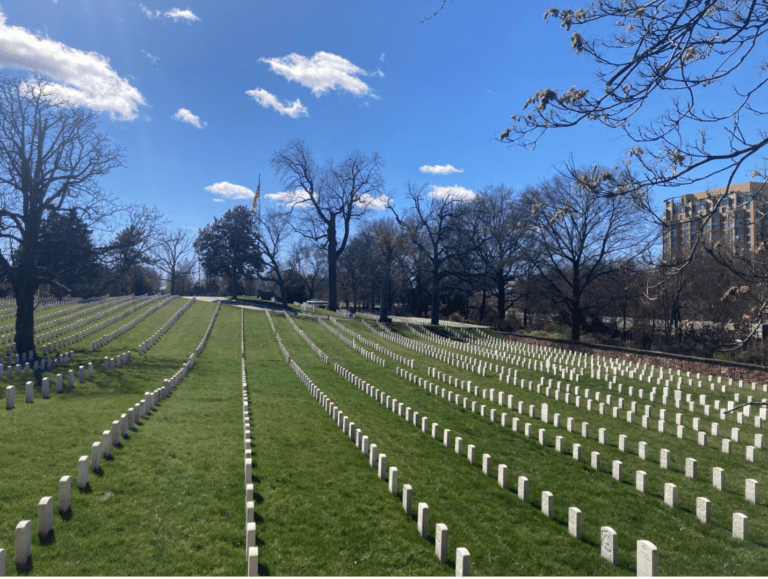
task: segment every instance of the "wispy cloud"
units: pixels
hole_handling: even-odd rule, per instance
[[[303,190],[296,190],[292,192],[286,191],[266,194],[267,198],[278,201],[282,206],[297,206],[310,200],[309,195]]]
[[[282,115],[287,115],[293,118],[297,118],[303,115],[308,116],[307,108],[302,104],[298,98],[292,102],[281,102],[276,96],[261,88],[251,89],[245,92],[250,96],[259,104],[265,108],[271,107]]]
[[[253,199],[255,193],[246,187],[223,181],[206,187],[204,189],[222,197],[214,199],[216,201],[222,198],[233,200]]]
[[[175,7],[170,10],[163,12],[157,9],[153,10],[140,3],[138,8],[151,20],[156,19],[162,16],[166,18],[170,18],[177,22],[181,21],[189,23],[200,20],[200,18],[193,13],[190,8],[183,10]]]
[[[65,100],[76,106],[88,107],[97,111],[108,112],[111,118],[121,120],[134,120],[138,114],[138,106],[146,104],[141,93],[112,69],[107,58],[95,52],[84,52],[47,38],[39,38],[24,28],[7,25],[5,15],[0,11],[0,68],[6,68],[40,72],[53,82],[52,90],[60,99]]]
[[[160,10],[150,10],[146,5],[139,3],[139,9],[150,19],[155,19],[159,17],[161,13]]]
[[[172,9],[163,13],[163,16],[170,18],[177,22],[182,21],[189,23],[201,20],[190,9],[182,10],[178,8],[172,8]]]
[[[223,202],[226,200],[219,198],[214,198],[213,201],[216,202]]]
[[[444,187],[434,186],[429,193],[430,196],[434,198],[461,201],[471,201],[477,196],[473,191],[457,185]]]
[[[420,171],[424,173],[439,174],[444,175],[454,173],[462,173],[464,169],[458,169],[453,166],[449,164],[447,165],[424,165],[419,168]]]
[[[391,202],[391,198],[383,194],[377,197],[374,197],[368,194],[363,194],[358,204],[365,207],[369,209],[378,210],[382,210],[387,209]]]
[[[286,207],[301,207],[309,210],[313,206],[307,202],[311,199],[303,189],[298,189],[294,191],[284,191],[266,194],[267,198],[278,201],[282,205]],[[376,197],[364,193],[356,204],[374,210],[383,210],[387,208],[391,202],[391,198],[383,194]]]
[[[180,108],[173,117],[175,120],[179,120],[186,123],[190,124],[201,130],[206,123],[200,121],[199,116],[195,115],[188,110],[184,108]]]
[[[379,58],[379,59],[381,62],[386,63],[386,56],[383,52]]]
[[[141,51],[148,59],[153,65],[155,65],[159,62],[160,58],[151,54],[145,50],[141,49]]]
[[[343,90],[351,93],[356,96],[374,96],[371,88],[358,77],[370,75],[366,71],[340,56],[321,51],[316,53],[310,58],[294,53],[278,58],[261,58],[260,61],[269,64],[272,71],[288,79],[299,83],[308,88],[318,97],[332,90]]]

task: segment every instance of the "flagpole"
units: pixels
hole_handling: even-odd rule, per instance
[[[260,191],[260,173],[259,175],[258,183],[256,191],[254,195],[253,204],[253,210],[257,212],[257,232],[260,238],[260,229],[261,221],[260,223],[261,204],[259,203]]]

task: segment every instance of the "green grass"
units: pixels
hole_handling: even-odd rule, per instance
[[[379,480],[367,460],[342,433],[285,362],[263,314],[248,312],[245,319],[248,384],[250,395],[258,537],[260,546],[260,574],[283,575],[383,575],[393,574],[426,575],[444,575],[451,569],[439,563],[429,542],[419,540],[412,520],[403,510],[399,500],[388,492],[386,484]]]
[[[764,469],[744,461],[744,444],[736,445],[731,455],[723,455],[718,448],[700,448],[691,438],[690,418],[685,411],[689,439],[681,442],[673,435],[642,429],[637,422],[633,425],[575,407],[517,387],[505,385],[501,388],[530,404],[549,403],[551,416],[556,412],[573,417],[578,431],[582,421],[589,421],[591,434],[589,441],[562,428],[557,431],[537,420],[520,417],[522,422],[533,422],[535,429],[547,427],[549,445],[543,449],[535,439],[527,439],[520,433],[513,433],[452,405],[409,384],[400,387],[400,380],[354,353],[329,333],[300,321],[301,326],[314,342],[346,367],[439,423],[450,428],[478,447],[478,458],[484,451],[492,454],[495,464],[502,462],[509,466],[511,482],[521,473],[531,479],[531,496],[535,504],[543,489],[555,493],[556,519],[566,524],[568,506],[578,506],[584,513],[585,540],[599,541],[599,526],[611,525],[619,532],[620,562],[627,569],[634,569],[634,546],[637,539],[649,539],[658,545],[662,553],[662,574],[708,574],[712,572],[711,561],[718,557],[727,561],[721,573],[755,573],[754,563],[763,556],[762,543],[768,530],[763,523],[765,506],[752,506],[744,500],[744,477],[759,478]],[[747,513],[750,518],[752,542],[741,544],[730,539],[732,512]],[[705,527],[695,519],[695,496],[707,496],[713,503],[713,524]],[[678,509],[674,512],[662,504],[664,482],[673,482],[678,485]],[[716,491],[711,484],[711,466],[721,466],[727,470],[726,492]],[[649,494],[643,495],[634,490],[634,474],[639,468],[648,472]],[[688,455],[698,459],[699,476],[695,482],[684,477],[684,461]],[[673,457],[673,471],[663,471],[657,466],[660,448],[671,449]],[[613,481],[610,474],[611,460],[623,460],[625,483]],[[499,389],[499,380],[465,373],[476,384]],[[599,474],[589,467],[589,455],[593,449],[602,453],[602,468]],[[641,439],[649,443],[651,461],[642,461],[637,456],[637,444]],[[463,374],[455,368],[410,352],[428,365],[441,367],[453,375]],[[569,455],[559,455],[553,450],[555,433],[563,436]],[[583,444],[583,460],[577,463],[569,456],[572,442]],[[630,453],[618,452],[617,445],[619,433],[628,434]],[[607,428],[609,445],[599,445],[595,439],[600,426]],[[358,325],[358,332],[371,339],[378,339]],[[597,388],[598,382],[587,379],[582,386]],[[346,398],[336,402],[344,409],[348,394],[339,393]],[[536,568],[543,569],[550,561],[537,561]],[[378,340],[387,347],[395,350],[393,342]],[[751,438],[751,425],[742,427]],[[580,567],[571,573],[584,574],[585,570]],[[501,407],[482,401],[500,412]],[[314,363],[310,355],[306,363]],[[658,415],[658,402],[654,411]]]
[[[374,335],[357,321],[343,321],[344,326],[416,362],[415,373],[426,378],[428,365],[486,389],[500,389],[525,402],[525,416],[473,395],[469,399],[520,419],[521,432],[513,432],[397,376],[391,358],[385,368],[369,362],[309,317],[295,322],[332,360],[325,365],[280,314],[271,316],[292,358],[399,470],[399,485],[412,484],[414,508],[422,500],[430,505],[430,538],[419,537],[414,516],[409,517],[366,459],[303,385],[285,361],[263,313],[245,311],[245,336],[260,575],[452,575],[456,547],[463,546],[471,552],[473,575],[635,575],[635,541],[647,538],[659,547],[661,575],[760,575],[768,565],[768,524],[765,504],[751,505],[744,499],[744,478],[765,479],[765,451],[758,451],[758,463],[746,463],[744,453],[756,430],[750,419],[730,454],[696,444],[689,411],[668,406],[667,435],[655,431],[661,401],[654,402],[652,429],[642,429],[639,412],[633,424],[581,408],[500,381],[492,372],[484,378]],[[55,513],[54,534],[42,542],[33,535],[31,575],[242,575],[246,573],[242,405],[239,308],[222,307],[204,353],[182,383],[113,453],[100,476],[90,473],[90,492],[80,492],[73,483],[72,511],[66,517]],[[17,409],[0,413],[0,548],[6,548],[6,573],[14,576],[14,529],[19,520],[30,519],[36,529],[37,503],[42,496],[56,496],[60,475],[77,475],[77,460],[126,409],[173,374],[198,346],[216,305],[197,302],[144,357],[135,350],[185,303],[176,299],[118,339],[91,354],[91,336],[75,346],[76,366],[94,360],[95,379],[49,399],[25,405],[23,390],[17,389]],[[462,457],[390,411],[334,371],[334,361],[413,409],[465,440]],[[611,525],[619,535],[619,565],[614,567],[600,557],[600,526]],[[441,521],[450,529],[449,563],[441,564],[434,555],[434,527]],[[750,541],[731,539],[731,516],[736,511],[750,516]],[[135,361],[105,374],[100,360],[131,349]],[[567,533],[569,506],[583,511],[583,537],[579,541]],[[695,501],[700,495],[712,500],[712,525],[696,520]],[[549,404],[550,424],[527,417],[528,405]],[[540,513],[542,490],[554,493],[555,513],[552,521]],[[662,503],[666,482],[678,485],[678,508],[673,510]],[[584,377],[579,387],[623,397],[603,382]],[[530,502],[522,502],[515,493],[518,475],[530,479]],[[726,470],[726,489],[720,492],[711,485],[714,465]],[[687,438],[679,441],[672,432],[675,412],[682,412]],[[685,385],[683,391],[725,401],[730,395]],[[500,489],[495,478],[499,463],[509,467],[509,489]],[[635,470],[648,472],[648,493],[635,490]],[[685,478],[686,456],[698,460],[698,479]],[[484,452],[493,456],[493,476],[483,475],[480,465]],[[659,468],[659,450],[672,451],[672,470]],[[611,479],[612,460],[623,461],[624,482]],[[648,442],[651,457],[645,462],[636,455],[639,441]],[[591,451],[601,452],[600,472],[589,465]],[[540,372],[519,369],[518,376],[538,382]],[[628,435],[628,453],[618,451],[618,434]],[[466,459],[467,444],[477,446],[476,465]],[[624,378],[623,384],[650,391],[651,385]],[[581,462],[569,455],[573,443],[582,444]],[[563,436],[566,454],[555,451],[555,435]],[[537,429],[547,429],[547,445],[538,444]],[[598,444],[597,431],[606,427],[608,444]],[[590,438],[580,436],[582,421],[590,423]],[[533,424],[533,439],[522,433],[525,422]],[[560,412],[563,427],[556,430],[550,422]],[[566,417],[574,418],[575,432],[565,430]],[[698,413],[705,431],[713,420]],[[415,337],[403,326],[395,326],[404,335]],[[731,416],[720,428],[736,425]],[[442,382],[446,390],[467,394]]]

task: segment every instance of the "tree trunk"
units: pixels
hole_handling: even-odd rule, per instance
[[[571,340],[576,342],[580,341],[580,328],[582,315],[581,308],[577,305],[572,308],[571,317]]]
[[[506,296],[505,292],[506,288],[506,284],[503,275],[497,277],[497,311],[499,319],[499,322],[501,322],[505,319],[506,315]]]
[[[437,271],[433,271],[432,280],[432,298],[431,325],[439,325],[440,289],[440,278]]]
[[[389,317],[389,296],[390,274],[388,264],[386,264],[381,282],[380,305],[380,313],[378,321],[385,323],[391,321]]]
[[[337,311],[338,300],[337,299],[337,262],[338,258],[336,237],[335,222],[331,221],[328,233],[328,309],[333,312]]]
[[[14,286],[17,307],[16,318],[16,351],[20,354],[35,350],[34,333],[34,297],[37,286],[35,278],[34,265],[23,262],[18,269],[16,282]]]

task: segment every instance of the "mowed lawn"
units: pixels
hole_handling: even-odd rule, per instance
[[[197,302],[148,353],[140,357],[135,353],[138,343],[156,331],[185,301],[174,299],[164,317],[154,320],[154,330],[142,329],[158,312],[137,326],[132,340],[134,362],[108,373],[98,370],[95,379],[68,392],[25,406],[23,396],[14,411],[4,411],[0,434],[3,469],[0,484],[0,548],[6,548],[6,573],[16,574],[13,556],[14,529],[18,520],[33,520],[32,563],[27,572],[36,575],[241,575],[245,573],[244,497],[239,342],[239,312],[223,307],[209,341],[215,346],[205,352],[172,395],[156,407],[102,465],[103,474],[90,473],[88,493],[77,489],[77,457],[90,454],[90,447],[121,413],[176,372],[200,343],[216,306]],[[57,497],[59,477],[68,474],[73,477],[72,510],[64,517],[55,511],[53,536],[42,543],[36,535],[37,503],[42,496]],[[106,347],[109,353],[129,344],[115,341]]]
[[[661,575],[753,575],[768,569],[768,528],[765,504],[751,505],[744,499],[744,477],[760,478],[765,469],[760,451],[757,464],[744,461],[744,440],[725,455],[715,443],[700,448],[693,433],[682,441],[674,435],[675,408],[667,406],[667,434],[618,419],[502,382],[491,372],[484,378],[376,336],[358,322],[343,322],[348,328],[416,362],[414,372],[425,379],[430,365],[486,389],[501,389],[525,403],[525,415],[429,377],[430,381],[497,411],[496,423],[395,375],[396,362],[382,353],[384,368],[360,355],[312,318],[294,318],[298,325],[331,359],[326,366],[281,314],[271,318],[292,359],[400,471],[397,497],[307,389],[286,361],[264,313],[222,306],[206,347],[187,377],[113,452],[100,474],[90,473],[90,488],[84,493],[76,488],[77,462],[124,411],[176,372],[200,343],[216,304],[197,303],[143,356],[136,355],[138,344],[153,334],[186,302],[177,298],[118,339],[91,354],[91,337],[75,346],[76,366],[94,360],[95,379],[43,401],[37,388],[34,404],[24,404],[23,381],[17,381],[16,410],[0,413],[0,548],[6,548],[6,573],[14,576],[14,527],[22,518],[33,521],[31,575],[245,575],[246,557],[242,363],[246,370],[252,445],[256,533],[260,575],[454,575],[456,547],[466,547],[471,554],[473,575],[636,575],[636,540],[649,539],[659,548]],[[439,425],[440,441],[401,418],[333,370],[336,362]],[[59,476],[73,476],[72,511],[63,516],[54,511],[54,532],[42,542],[36,535],[37,503],[42,496],[57,496]],[[619,562],[615,567],[600,556],[600,526],[609,525],[618,532]],[[731,515],[741,511],[751,518],[748,542],[731,538]],[[447,563],[435,556],[435,524],[446,523],[450,533]],[[105,373],[99,361],[130,349],[134,359],[128,366]],[[700,495],[712,500],[712,524],[706,525],[696,519],[695,500]],[[415,517],[420,501],[430,505],[429,537],[419,536]],[[568,507],[583,511],[583,538],[568,535]],[[662,502],[665,482],[678,486],[678,506],[674,510]],[[725,491],[712,487],[712,465],[727,469]],[[413,486],[413,515],[406,515],[402,505],[403,484]],[[554,515],[550,520],[541,511],[543,490],[554,494]],[[499,425],[501,411],[520,420],[520,433]],[[517,476],[529,477],[529,498],[525,502],[517,493]],[[685,477],[685,457],[698,458],[697,479]],[[635,490],[635,471],[648,472],[648,492]],[[580,386],[609,393],[604,381],[584,379]],[[498,486],[498,464],[508,465],[508,489]],[[671,469],[659,468],[660,449],[672,450]],[[623,461],[623,482],[612,479],[611,461]],[[649,460],[638,458],[638,441],[648,441]],[[480,466],[485,452],[493,458],[489,477]],[[601,452],[601,469],[590,467],[590,453]],[[540,419],[541,403],[550,405],[549,424]],[[628,436],[628,452],[618,450],[618,434]],[[572,444],[582,444],[582,460],[571,458]],[[466,460],[468,444],[476,445],[475,465]],[[527,380],[551,375],[520,369]],[[462,455],[454,451],[455,436],[464,438]],[[597,429],[606,428],[607,444],[598,444]],[[441,444],[444,428],[451,429],[451,445]],[[538,444],[538,428],[547,429],[546,445]],[[555,436],[563,436],[564,453],[555,451]],[[241,359],[241,316],[244,323],[245,356]],[[590,422],[590,437],[581,437],[581,423]],[[753,437],[756,427],[743,424],[744,437]],[[554,412],[561,413],[561,428],[551,425]],[[574,433],[565,428],[566,417],[574,418]],[[532,438],[522,433],[526,422],[532,425]],[[527,416],[530,405],[537,406],[536,419]],[[401,326],[401,334],[419,338]]]

